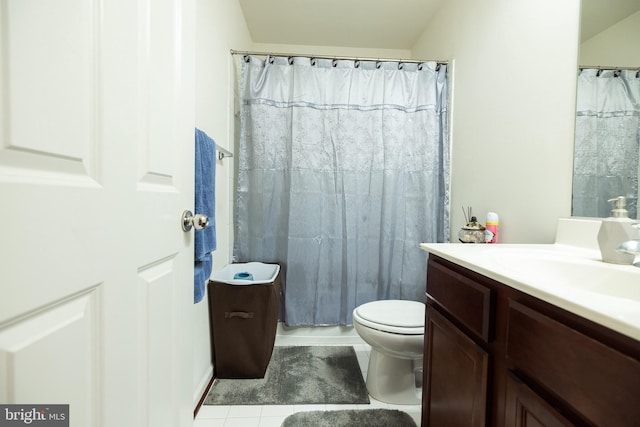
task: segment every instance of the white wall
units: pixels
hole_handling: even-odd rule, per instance
[[[605,30],[591,38],[583,42],[580,46],[580,65],[599,66],[640,67],[640,11],[639,11]]]
[[[449,58],[454,60],[452,111],[452,174],[451,213],[452,241],[457,241],[457,231],[465,223],[461,206],[471,206],[480,221],[484,223],[489,210],[500,214],[500,241],[506,243],[548,243],[553,242],[558,218],[571,216],[571,199],[579,18],[580,0],[486,0],[482,2],[451,0],[445,3],[412,49],[414,58]]]
[[[197,0],[196,78],[195,84],[196,96],[196,127],[204,131],[215,140],[216,144],[233,151],[234,142],[233,101],[233,91],[230,83],[233,79],[233,63],[230,49],[251,49],[251,39],[238,2],[225,0]],[[231,230],[232,220],[231,213],[232,199],[233,159],[225,159],[216,163],[216,213],[217,249],[214,253],[213,262],[213,274],[231,261]],[[206,294],[203,301],[194,305],[193,315],[194,355],[194,404],[197,403],[212,374],[209,326],[208,304]]]
[[[358,48],[335,46],[317,46],[303,45],[281,44],[274,44],[254,43],[253,50],[261,52],[307,55],[315,54],[316,55],[339,56],[368,58],[399,59],[407,59],[411,57],[411,50],[395,49]]]

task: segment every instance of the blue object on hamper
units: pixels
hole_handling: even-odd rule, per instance
[[[201,130],[195,128],[195,214],[205,214],[209,219],[208,226],[201,230],[195,230],[194,241],[194,304],[203,299],[206,284],[212,271],[212,261],[211,252],[216,249],[215,201],[215,153],[216,149],[215,142]]]
[[[247,280],[253,280],[253,276],[251,273],[245,272],[239,272],[234,275],[234,279]]]

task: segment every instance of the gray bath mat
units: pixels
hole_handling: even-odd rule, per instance
[[[365,410],[349,410],[299,412],[287,417],[280,427],[416,427],[416,424],[409,414],[397,410],[383,409],[369,409]]]
[[[204,402],[205,405],[251,405],[314,404],[366,404],[370,401],[353,346],[302,346],[282,347],[276,346],[264,378],[260,379],[219,379],[215,381]]]

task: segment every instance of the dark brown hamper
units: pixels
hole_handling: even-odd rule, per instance
[[[238,379],[263,378],[271,358],[274,345],[279,312],[280,292],[280,272],[273,282],[267,283],[237,285],[210,280],[208,284],[208,293],[210,313],[212,356],[216,378]]]

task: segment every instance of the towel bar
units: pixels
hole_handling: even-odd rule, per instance
[[[221,147],[217,146],[216,148],[218,152],[218,158],[219,160],[223,160],[226,157],[233,157],[233,153]]]

